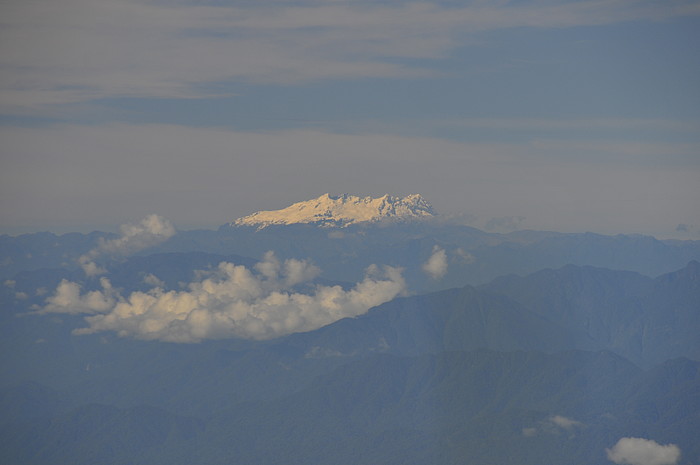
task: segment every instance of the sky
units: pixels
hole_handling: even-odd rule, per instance
[[[117,231],[119,225],[158,213],[179,229],[212,228],[259,210],[277,209],[324,194],[391,195],[421,194],[440,212],[481,228],[556,230],[565,232],[640,233],[665,238],[700,239],[700,1],[683,0],[495,0],[491,1],[207,0],[0,0],[0,233]]]

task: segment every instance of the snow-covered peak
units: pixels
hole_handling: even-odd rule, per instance
[[[260,211],[234,221],[231,225],[240,226],[255,226],[260,229],[272,225],[286,225],[303,223],[329,227],[344,227],[352,224],[365,222],[396,221],[421,219],[436,216],[432,206],[418,194],[413,194],[402,198],[386,195],[378,198],[362,197],[346,194],[335,196],[325,194],[315,199],[296,203],[283,209],[274,211]]]

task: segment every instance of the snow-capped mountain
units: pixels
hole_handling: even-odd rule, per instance
[[[312,224],[327,227],[344,227],[355,223],[389,221],[399,221],[425,219],[436,215],[432,207],[420,194],[409,195],[403,198],[387,195],[377,198],[350,195],[332,196],[327,193],[318,198],[296,203],[281,210],[269,211],[260,211],[234,221],[231,225],[238,226],[254,226],[260,229],[271,225]]]

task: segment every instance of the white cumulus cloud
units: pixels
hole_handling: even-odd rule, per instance
[[[120,257],[127,256],[165,241],[175,234],[175,228],[167,219],[155,214],[151,214],[136,224],[125,224],[120,226],[120,237],[109,240],[100,240],[98,246],[79,258],[78,261],[88,277],[106,273],[106,269],[98,265],[95,261],[103,257]]]
[[[617,464],[638,465],[673,465],[677,464],[681,454],[679,447],[675,444],[661,445],[653,440],[633,437],[626,437],[619,440],[612,449],[606,449],[608,459]]]
[[[80,285],[76,283],[63,279],[58,285],[54,294],[46,299],[46,304],[40,311],[40,313],[66,313],[73,314],[96,313],[109,311],[117,302],[114,291],[109,280],[103,277],[99,280],[102,286],[102,290],[98,291],[92,291],[82,294]]]
[[[63,280],[41,312],[87,313],[87,327],[76,330],[75,334],[88,334],[113,330],[123,337],[174,342],[197,342],[202,340],[235,337],[255,339],[268,339],[296,332],[313,330],[343,318],[362,314],[372,307],[388,301],[405,291],[405,283],[399,268],[370,266],[363,280],[347,291],[339,286],[317,286],[305,293],[295,291],[294,286],[312,281],[321,271],[307,261],[291,259],[280,262],[273,253],[269,253],[252,269],[222,261],[214,271],[200,272],[202,280],[190,283],[186,291],[166,291],[159,287],[147,292],[133,292],[127,296],[117,295],[106,278],[101,278],[102,289],[81,294],[78,284]]]
[[[442,278],[446,274],[448,266],[447,257],[445,250],[436,245],[433,249],[431,257],[423,264],[422,269],[432,278],[436,280]]]

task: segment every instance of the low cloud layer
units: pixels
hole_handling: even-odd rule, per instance
[[[343,318],[362,314],[372,307],[388,301],[405,291],[405,283],[400,269],[372,266],[368,268],[364,279],[348,291],[339,286],[316,286],[309,292],[302,293],[294,290],[295,286],[307,284],[319,274],[320,270],[306,261],[292,259],[281,262],[271,252],[252,269],[222,261],[214,271],[201,272],[202,280],[190,283],[187,291],[167,291],[158,286],[148,292],[134,292],[124,297],[113,289],[108,279],[101,278],[102,289],[81,294],[79,284],[64,280],[47,300],[41,313],[91,314],[85,317],[88,327],[75,330],[75,334],[89,334],[105,331],[114,331],[123,337],[174,342],[198,342],[203,340],[236,337],[255,339],[268,339],[296,332],[313,330]]]
[[[446,274],[448,266],[447,257],[445,250],[436,245],[433,249],[431,257],[423,264],[422,268],[424,272],[428,274],[431,278],[436,280],[442,278]]]
[[[117,239],[105,240],[100,240],[99,246],[77,259],[87,276],[94,276],[105,273],[105,269],[96,263],[100,258],[109,257],[124,257],[165,241],[175,234],[175,229],[169,221],[158,215],[151,214],[136,224],[125,224],[120,227],[120,235]]]
[[[661,445],[652,440],[632,437],[627,437],[619,440],[612,449],[607,449],[607,455],[608,459],[617,464],[636,465],[674,465],[678,463],[681,453],[679,447],[674,444]]]

